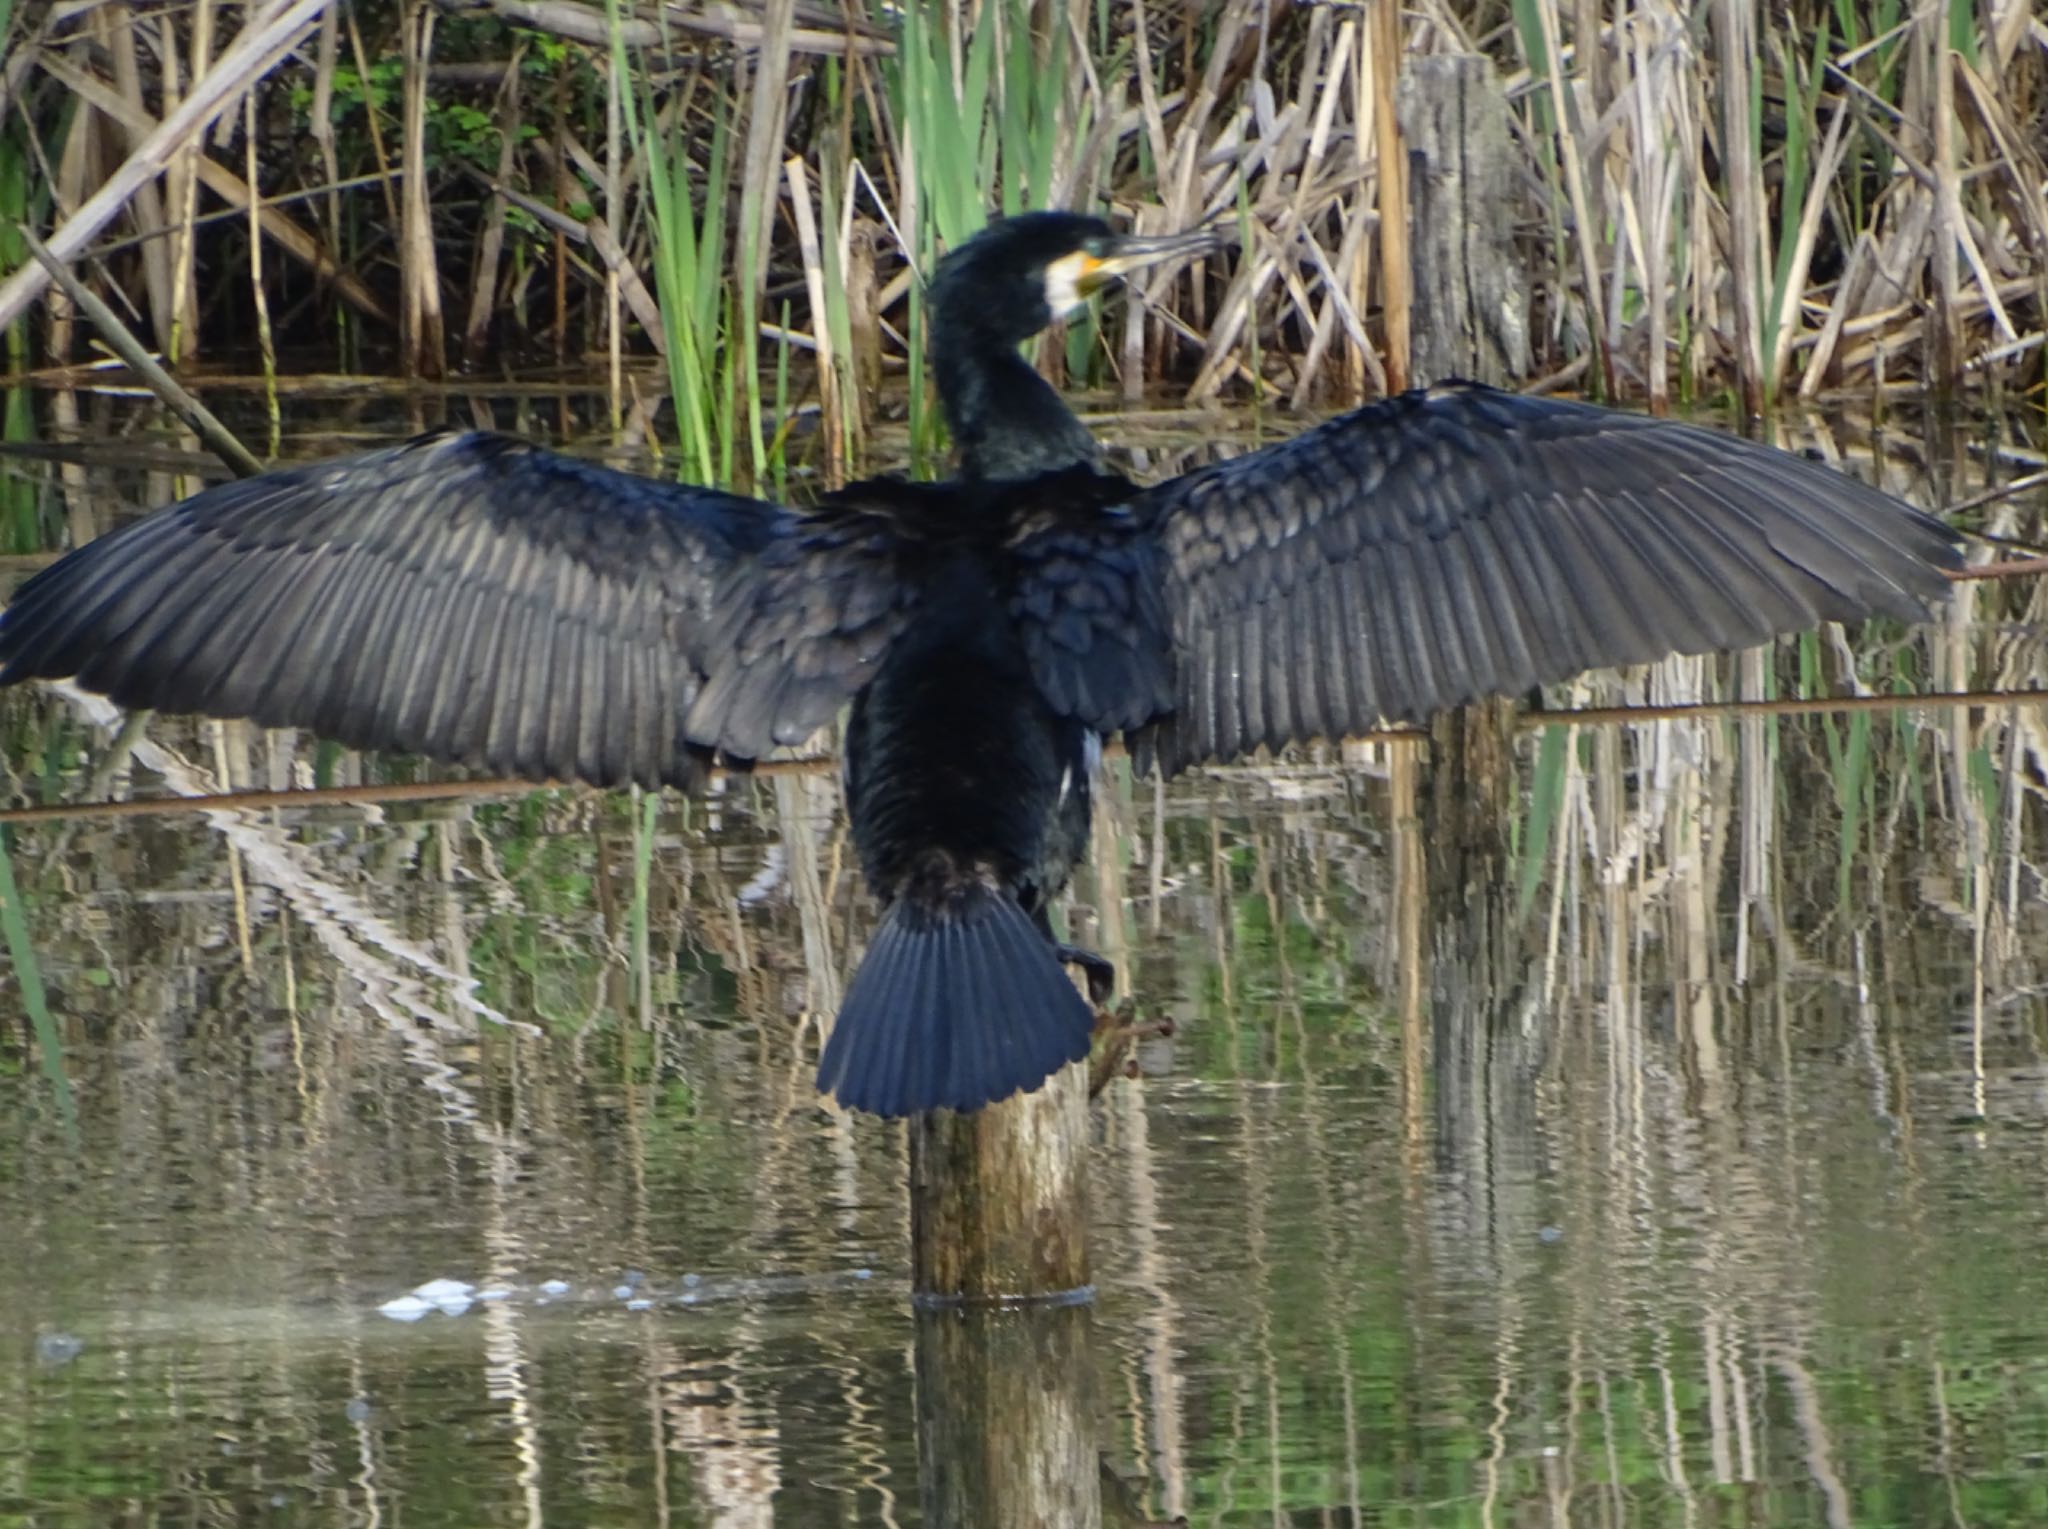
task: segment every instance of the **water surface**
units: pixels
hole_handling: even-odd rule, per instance
[[[1333,751],[1156,786],[1114,764],[1094,860],[1077,876],[1067,926],[1114,955],[1144,1005],[1181,1021],[1095,1103],[1093,1308],[1007,1319],[1000,1361],[1084,1409],[1105,1464],[1105,1521],[1212,1524],[2001,1525],[2048,1522],[2048,719],[2039,705],[1824,718],[1656,723],[1524,735],[1508,951],[1478,971],[1420,962],[1419,858],[1386,750]],[[923,1524],[936,1460],[920,1455],[900,1128],[827,1112],[809,1089],[818,1029],[869,927],[831,775],[733,781],[703,802],[555,790],[476,801],[13,825],[5,840],[69,1093],[39,1071],[18,960],[0,968],[1,1522]],[[1846,688],[2045,683],[2038,582],[1973,590],[1950,628],[1787,643],[1768,660],[1686,661],[1553,694],[1552,704]],[[416,776],[294,737],[159,718],[119,769],[88,712],[58,697],[0,697],[0,764],[9,805],[234,784]],[[433,1278],[473,1287],[410,1321],[381,1309]]]

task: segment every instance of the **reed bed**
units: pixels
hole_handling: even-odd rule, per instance
[[[606,365],[615,420],[640,426],[665,388],[684,471],[721,480],[784,475],[792,455],[829,480],[865,465],[877,412],[904,411],[916,457],[937,445],[921,380],[921,275],[989,213],[1046,205],[1105,207],[1146,232],[1224,222],[1235,247],[1047,343],[1042,361],[1076,385],[1336,406],[1411,377],[1410,176],[1402,135],[1433,55],[1485,55],[1505,89],[1515,174],[1503,206],[1529,302],[1526,383],[1644,404],[1963,388],[2018,395],[2041,387],[2048,265],[2048,32],[2021,2],[1907,9],[1890,0],[1798,0],[1783,8],[1426,0],[1412,6],[1025,0],[888,8],[772,0],[714,16],[622,0],[479,0],[339,10],[312,3],[154,8],[104,0],[44,10],[0,6],[0,196],[181,368],[276,352],[279,370],[503,373],[542,361]],[[9,244],[0,325],[42,312],[9,353],[16,371],[85,361],[91,342],[36,266]]]

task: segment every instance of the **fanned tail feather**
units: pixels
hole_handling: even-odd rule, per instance
[[[1093,1012],[1066,974],[1047,939],[1013,898],[993,888],[976,888],[935,910],[900,899],[888,909],[845,996],[820,1063],[817,1086],[847,1107],[893,1118],[942,1107],[965,1112],[1035,1087],[1063,1065],[1088,1055]]]

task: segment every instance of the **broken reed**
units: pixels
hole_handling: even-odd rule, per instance
[[[1527,201],[1511,208],[1532,296],[1533,376],[1650,406],[1728,388],[1755,406],[1778,394],[1980,381],[2021,388],[2040,378],[2048,245],[2048,168],[2032,131],[2048,94],[2048,50],[2025,9],[1805,0],[1761,14],[1739,0],[1607,10],[1546,0],[1360,8],[985,0],[819,30],[786,4],[718,21],[557,1],[519,9],[525,31],[403,6],[389,20],[327,10],[297,57],[251,87],[268,168],[257,218],[278,259],[248,260],[249,156],[208,137],[186,141],[99,240],[96,279],[116,282],[177,358],[244,345],[248,286],[266,285],[280,344],[341,335],[339,366],[392,347],[416,376],[445,370],[444,301],[469,286],[460,349],[473,364],[543,343],[565,360],[610,356],[617,418],[623,417],[626,354],[662,353],[686,473],[721,481],[778,474],[789,429],[771,397],[797,346],[817,359],[788,383],[794,408],[821,411],[835,475],[860,451],[878,373],[895,366],[910,382],[913,451],[928,459],[937,431],[925,418],[918,278],[991,208],[1111,204],[1155,231],[1228,218],[1243,241],[1193,277],[1170,275],[1065,353],[1079,381],[1179,385],[1193,402],[1249,387],[1302,403],[1344,404],[1406,376],[1405,186],[1382,171],[1411,57],[1482,50],[1506,79]],[[222,55],[227,22],[207,0],[193,11],[140,13],[123,4],[8,18],[0,194],[25,164],[50,166],[55,207],[75,207]],[[58,311],[37,362],[75,358],[83,343]],[[214,198],[245,211],[220,223],[199,215]]]

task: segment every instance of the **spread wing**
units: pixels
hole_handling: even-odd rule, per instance
[[[1166,769],[1309,738],[1342,736],[1495,693],[1513,693],[1593,667],[1746,646],[1829,619],[1922,619],[1946,591],[1942,570],[1958,562],[1954,536],[1938,522],[1823,465],[1711,431],[1582,405],[1455,385],[1385,400],[1278,444],[1156,486],[1049,542],[1036,596],[1046,608],[1034,660],[1042,687],[1061,709],[1105,727],[1157,721],[1153,745]],[[1171,673],[1163,703],[1153,657]]]
[[[753,499],[626,475],[488,434],[452,434],[219,486],[87,544],[27,582],[0,616],[0,683],[69,676],[123,704],[302,726],[351,745],[415,752],[533,778],[689,784],[712,749],[743,759],[809,736],[861,685],[907,613],[886,524],[857,514],[810,517]]]

